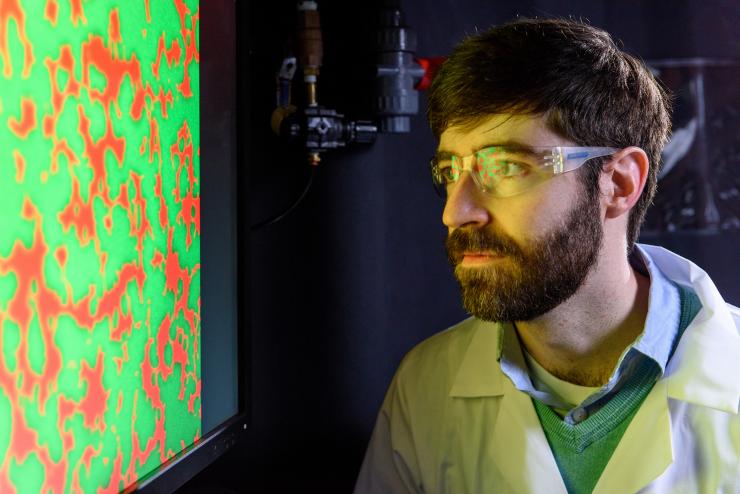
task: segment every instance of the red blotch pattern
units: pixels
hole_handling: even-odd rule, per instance
[[[14,149],[13,156],[16,169],[16,173],[15,178],[17,183],[22,183],[24,179],[25,175],[25,160],[20,152]]]
[[[84,13],[82,5],[82,0],[69,0],[70,5],[71,9],[71,13],[70,17],[73,25],[77,26],[79,21],[86,25],[87,21]]]
[[[45,18],[55,27],[57,23],[58,9],[58,5],[56,0],[47,0],[45,9],[44,14]]]
[[[8,45],[9,20],[13,20],[15,23],[18,40],[22,44],[24,55],[22,77],[26,78],[29,76],[34,60],[33,52],[31,43],[26,33],[26,17],[19,0],[2,0],[0,3],[0,59],[3,63],[3,77],[10,78],[13,73],[13,68]]]
[[[36,119],[36,110],[35,103],[29,98],[22,98],[21,103],[21,116],[19,120],[13,117],[9,119],[8,124],[11,130],[19,139],[26,139],[30,132],[35,129],[37,124]]]
[[[102,380],[103,365],[102,352],[99,350],[95,366],[91,369],[84,360],[80,374],[81,380],[87,384],[87,392],[77,408],[84,418],[84,426],[92,431],[99,430],[104,433],[105,429],[104,414],[107,406],[107,402],[110,392],[105,390]]]

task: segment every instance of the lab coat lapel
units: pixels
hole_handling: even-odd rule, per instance
[[[594,489],[594,494],[618,494],[638,491],[660,476],[673,461],[673,452],[670,417],[666,383],[662,380],[657,382],[630,423]]]
[[[529,396],[517,390],[509,380],[504,377],[503,382],[504,390],[492,440],[494,447],[491,454],[503,481],[500,492],[529,492],[566,493],[566,489],[561,477],[560,473]]]
[[[451,397],[466,398],[485,397],[498,400],[500,404],[490,442],[486,441],[490,446],[486,453],[486,466],[496,470],[487,477],[495,481],[490,486],[491,492],[524,493],[529,492],[566,493],[566,489],[546,438],[529,396],[515,388],[511,381],[503,374],[497,359],[500,355],[504,327],[499,324],[476,321],[477,326],[450,392]]]
[[[669,397],[678,400],[712,408],[737,415],[740,398],[740,384],[737,379],[740,374],[740,339],[727,309],[722,305],[714,309],[705,305],[687,329],[666,369],[665,376]]]

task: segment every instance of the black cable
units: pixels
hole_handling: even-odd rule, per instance
[[[311,166],[311,173],[307,183],[303,191],[296,201],[287,209],[283,212],[272,218],[266,219],[250,227],[251,232],[254,232],[266,226],[276,223],[285,217],[297,207],[307,194],[312,184],[315,173],[316,166]]]

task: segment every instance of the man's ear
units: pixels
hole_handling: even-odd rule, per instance
[[[630,211],[639,198],[644,188],[649,170],[649,160],[647,154],[641,148],[632,146],[623,149],[614,154],[611,161],[606,165],[602,174],[601,188],[602,199],[606,205],[606,218],[615,218]]]

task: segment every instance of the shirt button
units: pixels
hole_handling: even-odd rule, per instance
[[[577,408],[573,410],[572,415],[573,419],[575,423],[579,423],[585,420],[588,416],[588,411],[584,408]]]

